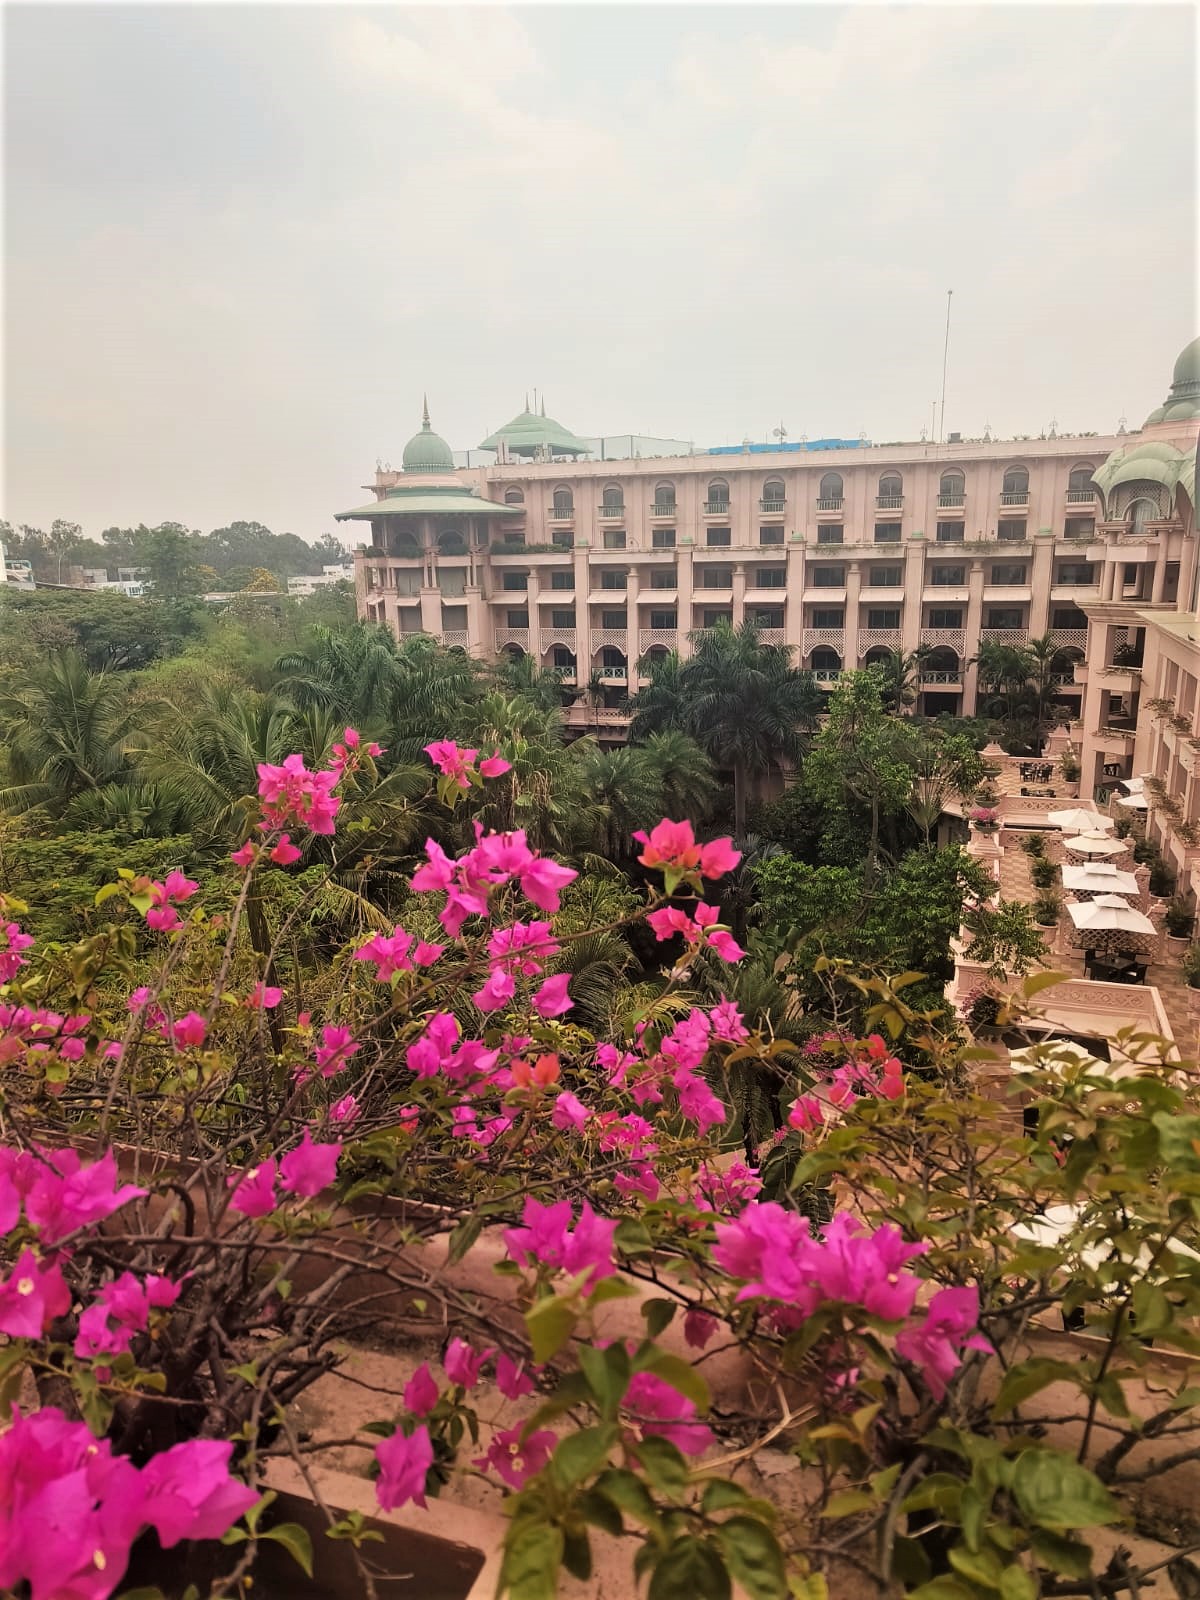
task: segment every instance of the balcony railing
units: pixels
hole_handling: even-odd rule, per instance
[[[549,508],[548,514],[551,521],[572,521],[574,517],[574,505],[564,507],[552,504]]]
[[[1093,488],[1086,489],[1068,489],[1066,497],[1069,504],[1092,504],[1096,498],[1096,493]]]
[[[1053,643],[1062,648],[1076,648],[1082,651],[1086,650],[1088,634],[1087,628],[1081,629],[1053,629],[1049,631],[1049,636]]]
[[[767,514],[783,514],[786,508],[786,500],[775,498],[762,498],[759,502],[760,512]]]
[[[651,516],[657,518],[674,518],[677,513],[677,504],[673,501],[667,502],[652,502],[650,509]]]
[[[839,511],[843,506],[844,502],[842,496],[832,497],[818,498],[816,504],[817,511]]]
[[[1028,491],[1002,491],[1000,499],[1001,505],[1008,506],[1027,505],[1029,498]]]
[[[786,630],[782,628],[764,627],[758,629],[758,638],[763,645],[782,646],[787,643]]]
[[[858,633],[858,650],[861,657],[874,648],[900,649],[902,637],[901,628],[860,629]]]
[[[802,629],[801,654],[806,656],[815,648],[823,646],[835,649],[841,656],[844,646],[845,628],[821,628],[814,627]]]
[[[963,678],[962,670],[937,670],[921,669],[919,676],[919,680],[922,685],[961,685]]]
[[[627,652],[628,629],[624,628],[617,629],[595,628],[591,634],[591,639],[593,654],[605,647],[613,647]]]
[[[543,652],[557,646],[565,647],[573,653],[576,647],[577,631],[575,627],[541,629],[539,635],[540,645]]]
[[[876,505],[878,509],[900,509],[903,505],[903,495],[876,495]]]
[[[730,502],[725,500],[709,500],[704,503],[703,510],[705,515],[728,515],[730,510]]]
[[[676,649],[678,641],[678,629],[641,628],[639,632],[639,650],[643,654],[655,647],[664,647],[668,649]]]
[[[938,508],[951,508],[965,506],[965,493],[939,493],[937,500]]]
[[[811,675],[818,684],[827,685],[833,685],[841,679],[843,668],[814,668]]]
[[[991,641],[1006,646],[1014,648],[1024,646],[1029,640],[1029,630],[1026,626],[1019,628],[981,628],[979,636],[981,642]]]
[[[498,627],[495,631],[495,640],[497,648],[501,648],[507,645],[515,645],[528,651],[530,640],[530,628],[520,628]]]
[[[626,682],[628,678],[628,666],[605,665],[598,669],[599,675],[602,680],[608,682]]]
[[[964,629],[938,628],[923,628],[920,633],[920,643],[931,648],[944,648],[952,650],[960,657],[964,654],[965,648],[966,634]]]
[[[623,520],[625,513],[624,504],[601,503],[598,508],[599,516],[601,520]]]
[[[457,648],[469,649],[470,637],[468,630],[443,630],[441,637],[442,643],[445,648]]]

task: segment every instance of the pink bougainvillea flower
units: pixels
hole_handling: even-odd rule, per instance
[[[71,1294],[60,1268],[56,1263],[45,1267],[30,1248],[26,1245],[7,1280],[0,1281],[0,1331],[12,1338],[38,1338],[53,1319],[63,1315],[71,1308]]]
[[[511,763],[501,757],[498,750],[493,755],[480,761],[478,769],[482,777],[489,779],[500,776],[511,769]]]
[[[230,1201],[231,1208],[248,1217],[257,1218],[269,1214],[278,1204],[276,1189],[278,1166],[275,1156],[270,1158],[250,1170],[240,1179],[231,1176],[229,1182],[233,1189]]]
[[[470,788],[470,771],[478,755],[478,750],[461,748],[452,740],[440,740],[425,746],[424,750],[435,767],[445,776],[451,778],[464,793]]]
[[[519,1058],[512,1062],[511,1071],[513,1083],[517,1087],[548,1087],[559,1081],[561,1073],[561,1065],[557,1053],[545,1052],[537,1057],[532,1066],[527,1059]]]
[[[144,1197],[149,1191],[134,1185],[117,1186],[118,1172],[115,1156],[111,1150],[94,1163],[85,1165],[73,1150],[38,1150],[43,1162],[28,1189],[26,1200],[26,1216],[46,1244],[56,1244],[78,1230],[102,1220],[133,1199]]]
[[[26,959],[19,953],[23,950],[29,948],[34,942],[33,936],[23,932],[16,921],[0,925],[0,982],[8,982],[14,977],[21,966],[27,965]]]
[[[303,1198],[311,1198],[334,1182],[343,1146],[338,1142],[319,1144],[313,1141],[312,1130],[306,1127],[302,1133],[301,1142],[281,1158],[279,1168],[281,1185],[285,1190]],[[345,1120],[333,1118],[333,1108],[329,1108],[331,1120]],[[355,1104],[354,1115],[358,1108]]]
[[[658,1198],[661,1186],[653,1168],[648,1162],[634,1165],[629,1171],[615,1173],[613,1179],[614,1185],[620,1193],[629,1198],[639,1196],[651,1202]]]
[[[684,1067],[679,1067],[671,1079],[678,1095],[680,1111],[687,1120],[695,1122],[702,1134],[710,1127],[723,1123],[727,1116],[727,1109],[702,1076]]]
[[[426,1426],[422,1423],[409,1435],[397,1432],[376,1447],[375,1456],[381,1470],[376,1485],[376,1496],[381,1509],[388,1511],[397,1509],[410,1501],[422,1508],[426,1505],[425,1492],[426,1475],[434,1460],[432,1443]]]
[[[406,1409],[415,1416],[424,1417],[434,1408],[440,1397],[440,1390],[432,1375],[428,1363],[422,1363],[411,1376],[404,1388],[402,1398]]]
[[[291,843],[289,834],[284,832],[269,853],[269,858],[275,865],[286,866],[293,864],[301,858],[302,850]]]
[[[555,1099],[551,1118],[553,1126],[563,1131],[570,1129],[577,1131],[581,1130],[588,1120],[589,1112],[573,1093],[563,1089]]]
[[[341,1144],[317,1144],[313,1142],[310,1130],[305,1127],[301,1144],[284,1155],[279,1165],[280,1179],[284,1189],[300,1198],[313,1198],[333,1183],[341,1151]]]
[[[180,915],[172,906],[154,906],[146,911],[146,920],[148,927],[155,931],[172,931],[182,925]]]
[[[662,1379],[649,1371],[633,1375],[622,1402],[622,1409],[633,1423],[635,1436],[655,1435],[666,1439],[685,1455],[701,1455],[713,1442],[713,1434],[707,1425],[696,1421],[697,1408],[694,1402],[681,1394]]]
[[[354,1040],[349,1029],[343,1026],[327,1026],[322,1028],[322,1043],[313,1051],[316,1065],[322,1076],[328,1078],[345,1068],[350,1056],[360,1049],[359,1043]]]
[[[806,1132],[822,1126],[824,1122],[824,1115],[821,1103],[816,1097],[800,1095],[793,1103],[788,1114],[788,1125],[797,1131]]]
[[[682,876],[698,872],[705,877],[716,878],[731,870],[741,859],[740,853],[732,849],[731,839],[725,837],[701,846],[696,842],[690,821],[674,822],[664,817],[648,834],[644,831],[635,832],[632,837],[644,847],[639,862],[648,867],[665,867]]]
[[[923,1323],[919,1327],[902,1331],[896,1338],[897,1353],[920,1369],[934,1398],[940,1400],[944,1397],[948,1381],[961,1364],[961,1350],[968,1349],[989,1352],[992,1347],[986,1339],[972,1332],[978,1322],[979,1308],[978,1289],[973,1286],[951,1287],[938,1291],[929,1302]]]
[[[739,1161],[720,1169],[702,1161],[697,1172],[695,1202],[698,1209],[729,1213],[757,1197],[763,1191],[759,1170]]]
[[[526,898],[541,909],[552,913],[559,911],[561,891],[578,875],[573,869],[567,868],[548,857],[535,857],[527,868],[520,873],[520,889]]]
[[[199,1439],[184,1442],[152,1457],[141,1473],[142,1517],[156,1531],[160,1544],[167,1549],[184,1540],[220,1538],[259,1498],[258,1492],[230,1474],[229,1463],[233,1448],[231,1441]]]
[[[375,962],[377,966],[376,980],[388,983],[399,971],[414,971],[417,967],[431,964],[443,954],[445,946],[418,941],[414,946],[414,936],[397,924],[391,936],[376,934],[355,952],[354,960]]]
[[[721,959],[728,963],[736,963],[746,954],[733,938],[729,931],[718,923],[719,915],[717,908],[701,903],[695,907],[695,919],[697,924],[705,933],[705,942]]]
[[[515,1362],[506,1352],[502,1351],[497,1356],[495,1372],[496,1385],[504,1396],[510,1400],[516,1400],[534,1392],[535,1386],[529,1371],[523,1362]]]
[[[723,995],[720,1003],[710,1009],[709,1015],[712,1026],[713,1037],[730,1042],[736,1043],[749,1037],[749,1033],[744,1024],[744,1018],[737,1004],[728,1000]]]
[[[204,1018],[192,1010],[175,1022],[172,1028],[172,1038],[177,1048],[199,1047],[204,1043],[207,1032],[207,1024]]]
[[[612,1253],[616,1222],[596,1216],[587,1200],[583,1204],[578,1224],[571,1230],[573,1212],[569,1200],[544,1206],[532,1196],[526,1196],[522,1214],[522,1227],[505,1230],[504,1239],[509,1255],[522,1266],[541,1265],[573,1274],[589,1270],[586,1286],[589,1291],[602,1278],[612,1275],[616,1270]]]
[[[176,904],[191,898],[199,888],[198,882],[188,879],[179,869],[174,869],[167,874],[162,886],[164,899]]]
[[[539,1015],[547,1019],[561,1015],[573,1008],[574,1002],[569,998],[568,989],[570,974],[560,974],[547,979],[531,997],[530,1004]]]
[[[495,968],[489,975],[483,986],[471,996],[475,1005],[484,1012],[491,1012],[509,1004],[515,993],[515,981],[510,973],[500,968]]]
[[[473,1464],[481,1471],[494,1470],[512,1489],[520,1489],[528,1480],[543,1469],[553,1453],[558,1441],[556,1435],[548,1430],[537,1430],[522,1439],[522,1425],[494,1433],[486,1455],[473,1459]]]
[[[101,1289],[95,1302],[81,1313],[74,1351],[77,1356],[87,1359],[128,1351],[134,1335],[147,1329],[151,1308],[166,1308],[176,1302],[182,1286],[156,1274],[140,1281],[133,1273],[125,1272]]]
[[[468,1390],[474,1388],[479,1380],[481,1369],[495,1352],[493,1347],[488,1347],[478,1353],[463,1339],[455,1337],[450,1342],[442,1358],[443,1368],[451,1382]]]
[[[147,1005],[151,998],[151,991],[146,986],[140,986],[131,992],[126,1002],[127,1009],[131,1012],[139,1011]]]
[[[359,1102],[354,1094],[348,1093],[332,1104],[329,1109],[329,1117],[332,1122],[348,1127],[356,1121],[361,1113]]]
[[[397,1123],[401,1130],[408,1134],[414,1133],[419,1125],[420,1115],[420,1108],[416,1106],[403,1106],[397,1112]]]
[[[283,992],[281,988],[267,985],[261,980],[257,980],[246,1000],[247,1006],[253,1009],[272,1009],[280,1004]]]
[[[686,1314],[684,1320],[684,1333],[685,1341],[689,1347],[702,1350],[710,1342],[720,1325],[716,1317],[702,1309],[693,1307]]]
[[[257,857],[257,847],[253,841],[247,840],[239,849],[231,853],[231,859],[238,867],[247,868],[251,866]]]
[[[434,839],[427,839],[425,843],[427,862],[416,870],[411,880],[411,886],[415,892],[443,891],[449,889],[454,879],[455,863]]]
[[[561,946],[554,936],[549,922],[537,920],[526,923],[518,923],[494,930],[488,941],[488,952],[495,962],[510,971],[529,977],[540,975],[546,960],[559,953]]]

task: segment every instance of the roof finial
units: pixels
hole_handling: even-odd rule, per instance
[[[529,414],[530,410],[529,399],[529,393],[527,390],[525,394],[524,409],[525,413]]]
[[[541,406],[540,413],[542,418],[545,418],[546,415],[544,399],[544,395],[541,401]]]
[[[427,398],[427,394],[423,394],[423,418],[422,420],[423,430],[430,430],[431,426]]]

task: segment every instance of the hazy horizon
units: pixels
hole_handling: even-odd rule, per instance
[[[6,518],[43,527],[63,516],[96,538],[105,526],[173,519],[206,530],[243,518],[316,539],[363,496],[377,458],[397,462],[428,394],[433,423],[457,451],[473,449],[538,389],[550,414],[579,435],[638,433],[720,446],[772,434],[917,439],[940,389],[946,289],[955,289],[945,427],[968,436],[1115,431],[1121,415],[1133,430],[1165,396],[1176,354],[1196,334],[1195,11],[1188,5],[804,7],[9,6],[6,15]]]

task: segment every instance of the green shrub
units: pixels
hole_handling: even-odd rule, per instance
[[[1052,888],[1058,881],[1058,868],[1054,863],[1043,857],[1034,858],[1031,864],[1031,875],[1034,886],[1039,889],[1044,890]]]
[[[1168,935],[1177,938],[1191,938],[1195,922],[1195,912],[1187,900],[1180,896],[1175,896],[1167,907],[1165,918],[1165,925]]]
[[[1045,852],[1045,836],[1041,833],[1035,832],[1027,835],[1021,842],[1021,847],[1027,856],[1034,859],[1043,857]]]

